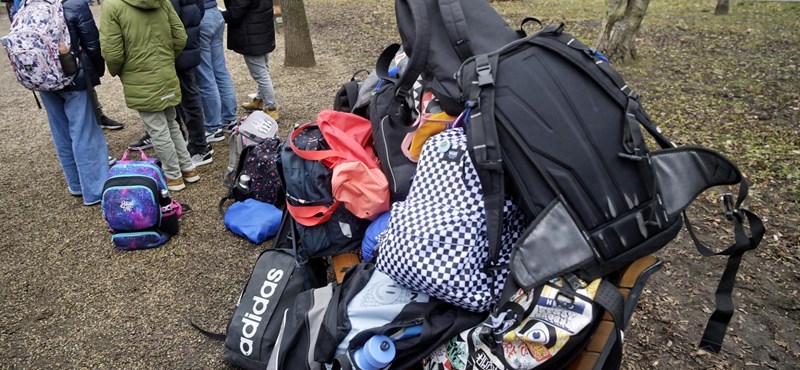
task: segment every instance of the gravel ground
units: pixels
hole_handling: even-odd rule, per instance
[[[221,343],[205,339],[186,323],[190,317],[212,329],[222,332],[238,295],[261,248],[227,233],[215,206],[224,192],[220,180],[227,163],[227,142],[215,143],[214,163],[199,168],[202,180],[176,195],[179,201],[191,204],[195,212],[183,219],[181,234],[159,249],[119,253],[112,248],[99,207],[84,207],[80,199],[69,196],[51,141],[44,110],[37,110],[33,97],[14,80],[9,68],[0,68],[0,101],[6,102],[0,110],[0,189],[0,233],[0,368],[115,368],[168,369],[227,368],[221,358]],[[797,255],[798,234],[797,182],[790,177],[775,180],[760,178],[761,190],[755,190],[755,209],[766,214],[771,229],[760,253],[745,257],[736,298],[738,309],[722,354],[716,357],[696,350],[696,344],[708,313],[722,261],[699,260],[684,237],[658,256],[665,260],[665,270],[652,278],[627,336],[625,368],[792,368],[800,358],[798,338]],[[282,136],[295,124],[311,121],[319,110],[330,107],[335,90],[358,68],[370,68],[383,46],[397,39],[391,3],[375,1],[305,0],[315,45],[317,67],[305,69],[283,67],[283,38],[279,33],[277,51],[269,57],[282,117]],[[650,113],[691,143],[693,131],[682,131],[680,116],[690,101],[667,92],[659,90],[679,72],[719,69],[734,73],[739,66],[720,63],[707,68],[697,57],[704,49],[688,35],[675,33],[717,22],[695,8],[682,12],[663,4],[652,4],[648,18],[665,29],[645,24],[641,54],[664,56],[663,60],[645,59],[645,65],[628,69],[637,85],[650,92]],[[772,77],[770,64],[747,66],[789,105],[775,108],[771,121],[797,143],[797,110],[800,105],[797,71],[797,22],[776,28],[783,30],[780,65],[786,74]],[[598,26],[602,0],[583,1],[562,9],[557,1],[527,2],[497,3],[511,20],[543,13],[553,20],[575,19],[576,34],[591,35]],[[125,107],[120,80],[106,76],[97,91],[108,115],[127,124],[124,130],[106,132],[110,152],[119,157],[126,146],[144,132],[137,113]],[[798,7],[733,7],[731,25],[746,22],[755,35],[780,33],[769,26],[775,13],[797,20]],[[241,57],[229,51],[226,56],[240,103],[255,87]],[[744,44],[730,53],[771,52],[762,45]],[[732,29],[704,29],[709,38],[724,38]],[[666,45],[678,46],[676,58],[658,54]],[[743,101],[748,111],[757,109],[753,103],[733,93],[731,101]],[[657,74],[645,68],[663,63],[673,65]],[[718,114],[706,111],[697,116],[714,123]],[[746,172],[760,168],[758,161],[743,163]],[[692,95],[693,107],[713,104]],[[739,153],[726,146],[726,153],[739,160]],[[0,29],[8,28],[7,18],[1,14]],[[763,140],[779,137],[770,131]],[[703,6],[713,9],[712,1],[703,1]],[[798,163],[796,157],[788,162],[790,168]],[[99,20],[100,6],[92,7]]]

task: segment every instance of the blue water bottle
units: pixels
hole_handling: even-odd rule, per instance
[[[396,353],[396,349],[393,342],[389,337],[381,335],[375,335],[368,340],[361,348],[355,351],[354,356],[355,364],[359,370],[378,370],[389,366],[392,362]]]

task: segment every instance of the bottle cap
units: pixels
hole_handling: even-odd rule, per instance
[[[239,179],[240,183],[244,186],[248,186],[251,179],[249,175],[243,174],[242,174]]]
[[[355,360],[358,367],[364,370],[382,369],[391,364],[396,354],[396,349],[394,343],[389,337],[381,335],[375,335],[368,340],[361,349],[355,352]]]

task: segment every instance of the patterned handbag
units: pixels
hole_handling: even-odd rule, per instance
[[[444,301],[474,312],[485,312],[495,303],[501,292],[508,270],[500,268],[488,268],[489,254],[481,184],[467,149],[466,137],[462,128],[455,128],[432,137],[426,141],[408,198],[403,202],[394,203],[388,228],[380,235],[377,247],[377,268],[409,288],[427,293]],[[519,237],[524,225],[523,215],[511,201],[507,200],[504,209],[503,247],[498,265],[507,263],[512,244]]]

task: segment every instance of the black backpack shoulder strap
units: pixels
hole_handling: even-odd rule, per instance
[[[475,64],[478,75],[478,84],[466,92],[466,122],[469,153],[479,175],[484,194],[484,204],[487,226],[487,237],[490,248],[490,264],[497,261],[500,249],[502,228],[502,212],[505,194],[504,190],[505,184],[501,150],[497,131],[494,120],[494,98],[495,98],[493,73],[497,70],[498,59],[496,55],[481,54],[475,57]]]
[[[468,34],[468,25],[461,4],[459,0],[438,0],[438,3],[442,18],[443,23],[452,47],[462,62],[473,55]]]
[[[414,40],[409,40],[414,47],[413,53],[406,49],[409,59],[405,71],[402,73],[395,86],[395,96],[389,109],[388,112],[396,112],[404,103],[418,77],[422,72],[427,64],[429,51],[430,37],[429,15],[424,0],[399,0],[395,3],[397,11],[401,2],[407,3],[410,14],[414,24]],[[379,77],[383,78],[380,73],[386,75],[387,69],[382,70],[376,66],[376,71]],[[398,17],[401,13],[396,11]]]
[[[735,284],[735,278],[744,253],[757,247],[760,243],[765,233],[765,228],[760,218],[748,210],[740,207],[747,195],[748,189],[748,182],[744,178],[739,185],[739,194],[734,204],[730,193],[723,196],[726,218],[733,224],[735,239],[734,243],[722,251],[715,253],[697,238],[688,218],[684,211],[684,219],[687,230],[693,241],[697,250],[704,256],[720,255],[729,256],[715,294],[716,308],[709,319],[699,346],[700,348],[716,353],[720,351],[727,327],[734,313],[734,308],[732,298],[732,291]],[[744,220],[747,220],[751,236],[748,237],[744,229]]]
[[[189,324],[201,333],[209,338],[220,341],[225,341],[226,337],[226,334],[222,333],[215,333],[207,330],[201,327],[197,324],[191,319],[189,319]]]
[[[220,214],[224,216],[225,212],[225,203],[230,200],[234,198],[234,190],[238,181],[238,178],[243,168],[246,159],[249,153],[254,149],[255,145],[249,145],[244,147],[243,147],[242,151],[239,156],[236,167],[234,171],[235,177],[232,182],[228,189],[227,194],[221,198],[218,204],[218,210]]]

